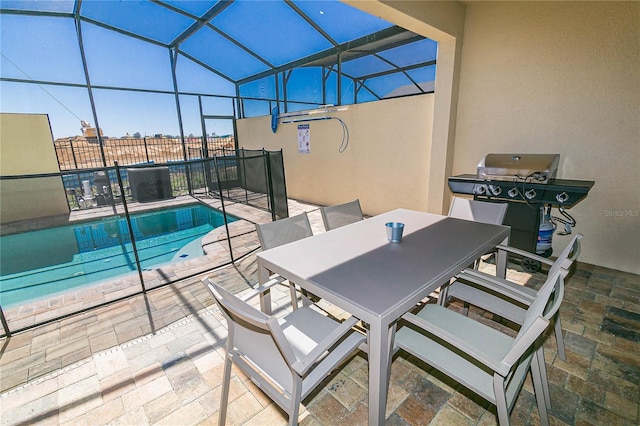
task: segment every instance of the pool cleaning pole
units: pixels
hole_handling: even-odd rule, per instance
[[[146,290],[139,258],[134,235],[133,229],[130,218],[127,204],[123,185],[122,178],[120,173],[120,169],[117,161],[114,161],[118,183],[125,213],[126,222],[130,236],[136,264],[142,288],[143,293],[146,293]]]

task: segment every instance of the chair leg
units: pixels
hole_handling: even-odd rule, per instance
[[[312,295],[305,290],[302,290],[301,295],[301,302],[303,307],[307,307],[312,305],[313,303],[311,299]]]
[[[295,286],[293,283],[289,283],[290,298],[291,298],[292,309],[295,310],[298,308],[297,293]]]
[[[232,362],[228,354],[225,357],[225,363],[223,377],[223,381],[222,385],[220,406],[219,413],[219,425],[224,426],[226,422],[226,414],[228,402],[229,393],[231,376]]]
[[[449,284],[445,284],[440,288],[438,296],[438,304],[443,307],[446,307],[447,303],[448,292],[448,288]]]
[[[539,351],[534,351],[533,357],[530,369],[537,403],[539,412],[540,420],[542,426],[549,426],[549,420],[547,410],[547,404],[546,400],[547,396],[543,386],[544,379],[541,374],[540,368]]]
[[[388,343],[389,341],[388,348],[388,356],[387,379],[387,388],[384,394],[388,396],[388,393],[391,381],[391,374],[392,364],[394,353],[394,345],[395,337],[397,329],[397,323],[395,323],[389,328],[388,339]]]
[[[563,334],[561,322],[559,312],[557,312],[554,317],[554,332],[556,340],[557,350],[559,358],[563,361],[566,361],[566,356],[564,344]]]
[[[540,373],[540,377],[542,381],[542,386],[544,394],[545,402],[547,409],[550,410],[551,408],[551,404],[549,388],[545,361],[544,356],[544,350],[541,344],[537,351],[538,353],[537,357],[539,368]]]
[[[300,377],[294,377],[293,380],[294,380],[292,393],[291,398],[291,405],[289,415],[289,425],[294,426],[298,424],[299,409],[301,402],[302,380]]]
[[[455,282],[456,278],[457,277],[454,277],[449,280],[449,283],[442,285],[440,288],[438,296],[438,304],[444,307],[446,307],[449,301],[448,290],[449,290],[449,286]]]
[[[469,307],[471,305],[467,302],[464,302],[463,311],[463,315],[468,316],[469,311]]]
[[[498,424],[502,426],[508,425],[510,424],[509,413],[505,390],[504,385],[504,379],[496,374],[494,374],[493,385],[496,402],[496,406],[498,418]]]

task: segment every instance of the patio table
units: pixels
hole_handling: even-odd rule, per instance
[[[257,259],[260,284],[269,281],[269,271],[277,273],[356,317],[368,324],[369,400],[369,425],[384,424],[391,338],[395,330],[395,323],[401,316],[460,271],[498,244],[506,242],[510,231],[509,227],[466,221],[428,213],[402,209],[398,209],[371,218],[259,253]],[[391,221],[405,223],[403,238],[400,243],[387,242],[385,224]],[[261,309],[270,313],[270,297],[267,293],[261,301]]]

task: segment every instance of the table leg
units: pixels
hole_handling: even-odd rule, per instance
[[[369,351],[368,355],[369,373],[369,425],[383,425],[385,422],[385,415],[389,373],[388,375],[390,348],[390,342],[391,332],[388,325],[379,322],[369,323],[369,331],[368,335],[369,343],[368,347]]]
[[[272,312],[271,307],[271,297],[270,290],[266,290],[260,294],[260,308],[262,312],[270,316]],[[269,281],[270,273],[267,269],[258,265],[258,276],[259,284],[262,285]]]
[[[508,253],[504,250],[499,250],[498,248],[496,255],[496,276],[499,278],[506,278],[506,274],[508,258]],[[508,239],[507,239],[501,244],[508,245]]]

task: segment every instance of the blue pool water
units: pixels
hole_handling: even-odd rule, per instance
[[[125,217],[121,216],[81,224],[0,237],[0,305],[4,308],[74,288],[137,271],[131,240]],[[161,264],[189,259],[203,255],[200,239],[214,228],[224,225],[223,213],[200,205],[189,206],[134,215],[131,220],[140,262],[143,269],[150,269]],[[229,222],[237,219],[227,216]]]

